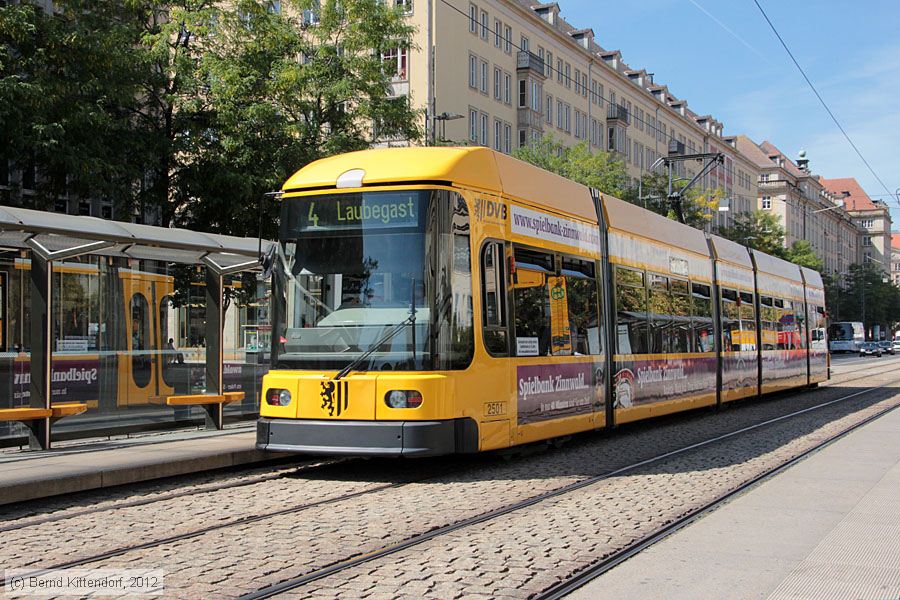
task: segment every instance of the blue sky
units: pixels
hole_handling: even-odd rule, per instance
[[[558,0],[563,16],[576,27],[592,27],[601,47],[621,50],[625,62],[633,68],[645,68],[699,114],[711,114],[725,124],[726,134],[744,133],[758,142],[768,139],[793,159],[801,148],[806,150],[813,171],[825,177],[855,177],[874,199],[886,200],[891,208],[896,230],[900,230],[900,209],[856,155],[813,94],[751,0],[637,0],[633,2],[601,2],[597,0]],[[900,2],[896,0],[807,0],[803,1],[759,0],[796,57],[858,147],[891,192],[900,187]]]

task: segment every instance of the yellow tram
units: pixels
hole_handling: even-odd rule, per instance
[[[486,148],[402,148],[361,151],[317,161],[300,170],[284,184],[278,267],[273,286],[273,368],[264,379],[257,445],[261,449],[327,454],[419,456],[498,449],[797,386],[813,385],[827,378],[827,345],[818,333],[824,324],[824,295],[819,274],[693,229]]]

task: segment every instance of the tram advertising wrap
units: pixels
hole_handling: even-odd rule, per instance
[[[590,362],[577,363],[517,366],[518,423],[525,424],[568,416],[591,413],[592,405],[602,403],[602,384],[594,379],[595,373],[603,373]]]
[[[623,408],[686,398],[693,398],[714,393],[716,382],[716,358],[692,357],[690,358],[675,358],[617,361],[617,372],[614,380],[616,407]]]

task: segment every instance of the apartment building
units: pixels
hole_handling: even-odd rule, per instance
[[[438,141],[479,144],[507,153],[550,132],[567,146],[586,141],[592,148],[619,153],[633,184],[667,154],[670,142],[675,142],[682,154],[723,153],[725,158],[698,185],[699,189],[723,188],[731,210],[716,213],[713,225],[727,225],[735,214],[752,210],[756,203],[758,177],[754,164],[723,136],[723,124],[710,115],[698,115],[644,69],[634,69],[624,62],[621,52],[601,48],[592,29],[575,27],[561,17],[559,4],[514,0],[418,0],[404,3],[417,30],[414,48],[402,59],[394,92],[408,95],[414,106],[426,109],[426,131]],[[703,166],[701,160],[677,164],[674,176],[692,178]]]
[[[900,286],[900,233],[892,233],[891,242],[891,278],[895,285]]]
[[[875,263],[886,273],[892,273],[892,221],[888,207],[882,201],[873,201],[865,192],[856,180],[852,178],[823,179],[822,183],[834,196],[842,200],[846,211],[860,230],[859,235],[860,239],[856,262],[863,264]]]
[[[795,162],[789,158],[768,140],[758,144],[746,136],[738,136],[736,142],[739,149],[755,163],[759,171],[759,194],[757,208],[778,216],[785,230],[785,244],[788,248],[796,241],[807,240],[824,263],[826,272],[844,273],[857,260],[860,231],[855,222],[845,210],[841,198],[827,189],[821,177],[810,172],[809,161],[803,151]]]

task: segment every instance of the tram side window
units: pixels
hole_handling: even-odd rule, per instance
[[[692,294],[692,326],[694,351],[702,353],[714,351],[714,333],[711,294],[710,286],[693,282],[691,286]]]
[[[579,355],[596,355],[602,353],[602,325],[598,301],[599,297],[594,262],[575,258],[562,257],[562,274],[565,279],[568,318],[573,353]]]
[[[740,309],[741,327],[743,334],[743,349],[749,351],[754,351],[757,349],[756,326],[756,312],[753,293],[747,292],[740,292],[739,296],[740,300]]]
[[[621,354],[647,354],[648,345],[647,341],[648,333],[648,310],[647,292],[644,285],[644,272],[622,267],[617,267],[615,272],[616,286],[617,331],[616,336],[617,344],[616,353]]]
[[[513,297],[515,317],[516,356],[544,356],[550,354],[551,344],[551,336],[550,281],[554,273],[553,269],[554,259],[552,255],[516,247]]]
[[[492,356],[508,356],[506,289],[504,267],[504,247],[502,242],[487,242],[482,251],[482,315],[485,347]]]
[[[742,336],[740,325],[740,311],[738,301],[739,295],[736,290],[725,288],[721,288],[721,302],[723,347],[723,351],[730,351],[735,352],[741,350]]]
[[[774,305],[774,299],[763,295],[760,299],[760,315],[762,346],[762,350],[772,350],[776,349],[778,342],[778,328],[777,323],[779,318],[778,313]]]
[[[691,351],[691,298],[688,291],[690,286],[687,281],[671,278],[670,283],[671,326],[668,332],[665,352],[674,353],[686,353]]]
[[[805,303],[795,301],[793,304],[794,309],[793,313],[794,317],[795,340],[797,349],[805,349],[807,346],[807,336],[805,324],[806,319],[805,314]]]
[[[669,315],[671,314],[671,300],[669,292],[669,282],[668,277],[648,272],[649,294],[649,311],[650,315],[649,336],[649,345],[648,352],[654,354],[667,352],[667,339],[673,322]]]

